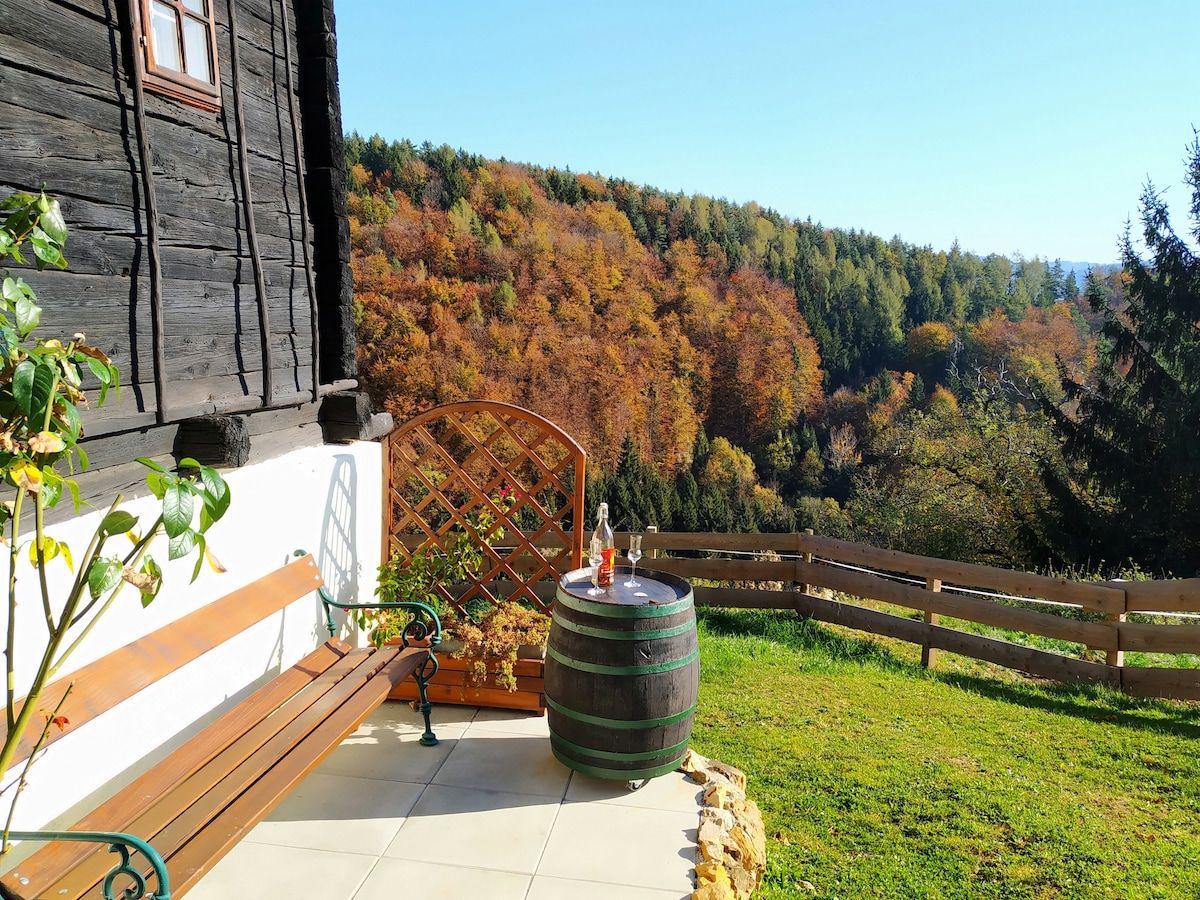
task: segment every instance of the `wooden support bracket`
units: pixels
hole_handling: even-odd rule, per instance
[[[185,420],[179,424],[174,446],[174,455],[178,458],[192,457],[206,466],[240,467],[248,463],[250,450],[250,438],[245,416],[236,415],[211,415]]]
[[[334,443],[364,440],[377,440],[392,430],[393,424],[391,415],[386,413],[372,414],[369,395],[364,392],[340,391],[327,394],[322,400],[318,416],[325,441]]]

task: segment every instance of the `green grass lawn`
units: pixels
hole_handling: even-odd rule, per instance
[[[1057,686],[943,653],[934,672],[919,667],[919,648],[799,620],[790,613],[700,610],[702,680],[692,745],[700,752],[745,769],[749,794],[763,809],[768,838],[769,866],[761,898],[1130,898],[1200,897],[1200,708],[1193,704],[1138,700],[1105,690]]]

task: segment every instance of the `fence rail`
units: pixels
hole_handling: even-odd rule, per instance
[[[1124,666],[1125,651],[1168,654],[1200,654],[1200,625],[1126,621],[1128,613],[1200,613],[1200,578],[1151,582],[1081,582],[914,555],[808,534],[647,533],[643,537],[644,566],[691,579],[734,586],[694,586],[696,604],[749,609],[785,609],[819,620],[922,645],[925,662],[933,666],[939,649],[1064,682],[1099,683],[1136,695],[1200,700],[1200,669]],[[939,616],[1070,642],[1105,654],[1105,662],[1073,657],[939,625]],[[819,589],[905,608],[925,614],[916,619],[821,596]],[[1075,618],[1028,607],[1041,602],[1080,609],[1095,615]],[[627,547],[627,535],[617,534],[617,548]]]

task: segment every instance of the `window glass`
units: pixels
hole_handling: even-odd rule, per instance
[[[198,108],[216,111],[221,105],[219,62],[215,40],[216,30],[212,0],[140,0],[139,34],[145,51],[138,56],[146,89],[173,97]]]
[[[184,50],[188,75],[206,83],[213,83],[212,72],[209,56],[209,43],[208,30],[205,25],[186,16],[183,22]]]
[[[151,30],[155,63],[159,67],[182,73],[183,68],[178,39],[178,29],[175,9],[153,0],[151,7]]]

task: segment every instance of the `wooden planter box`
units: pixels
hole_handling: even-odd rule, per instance
[[[518,689],[512,692],[496,685],[494,676],[489,675],[481,686],[468,685],[468,659],[455,659],[444,653],[437,653],[439,668],[426,693],[430,702],[532,711],[544,716],[546,712],[544,689],[544,659],[518,659],[513,667]],[[418,700],[417,686],[412,679],[406,679],[390,692],[389,699]],[[495,667],[489,662],[489,670]]]

